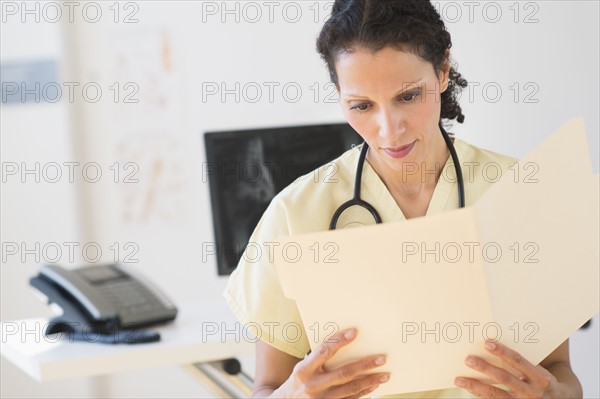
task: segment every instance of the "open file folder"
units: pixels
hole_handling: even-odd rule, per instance
[[[391,371],[391,380],[373,392],[378,395],[450,388],[456,375],[469,376],[490,382],[487,377],[463,365],[467,354],[477,355],[497,364],[494,356],[489,355],[482,346],[485,339],[496,339],[519,352],[535,365],[539,363],[600,309],[599,236],[599,178],[592,174],[583,119],[571,119],[520,162],[519,170],[535,170],[534,176],[515,178],[515,174],[504,174],[474,206],[403,222],[279,238],[280,249],[293,244],[295,251],[275,251],[275,261],[284,294],[296,301],[313,350],[336,331],[354,326],[360,331],[355,341],[340,350],[326,366],[334,367],[371,354],[386,353],[389,361],[376,371]],[[316,247],[323,251],[315,259]],[[303,254],[291,258],[290,253]]]

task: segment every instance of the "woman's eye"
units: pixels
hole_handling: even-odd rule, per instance
[[[415,93],[410,93],[404,94],[401,96],[401,100],[405,102],[410,102],[415,99],[418,95],[420,93],[416,92],[413,92]]]
[[[369,108],[369,104],[363,103],[364,104],[359,104],[350,108],[352,110],[365,111]]]

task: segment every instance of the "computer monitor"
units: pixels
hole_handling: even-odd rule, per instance
[[[218,275],[228,275],[234,270],[248,243],[250,236],[262,215],[275,195],[299,177],[308,173],[336,158],[353,146],[362,143],[362,138],[346,123],[319,125],[216,132],[208,132],[204,134],[207,161],[203,166],[203,180],[209,182],[215,238],[211,253],[217,256]]]

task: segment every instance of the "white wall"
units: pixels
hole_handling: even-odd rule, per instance
[[[100,183],[56,186],[13,183],[2,186],[2,241],[65,240],[64,236],[76,236],[81,242],[96,241],[105,249],[114,242],[135,244],[137,265],[164,288],[178,304],[219,297],[227,279],[217,276],[215,258],[202,259],[202,243],[213,241],[208,185],[203,183],[202,164],[204,160],[203,131],[343,121],[338,105],[325,99],[331,93],[325,68],[315,51],[314,41],[328,10],[326,2],[277,2],[270,23],[268,5],[258,2],[262,17],[253,24],[256,9],[239,2],[227,2],[231,14],[225,14],[222,2],[134,2],[137,8],[120,9],[119,23],[114,23],[114,12],[105,3],[101,21],[92,25],[75,13],[75,24],[63,18],[59,24],[23,23],[14,17],[2,26],[2,60],[50,56],[60,61],[66,81],[97,82],[104,88],[104,97],[95,105],[79,99],[72,104],[3,106],[2,111],[2,160],[73,159],[99,162],[107,174],[112,163],[132,161],[140,165],[139,183],[128,185],[104,179]],[[461,102],[467,121],[451,130],[480,146],[521,157],[574,114],[585,116],[594,166],[598,172],[598,3],[541,1],[519,4],[518,23],[511,2],[481,3],[469,19],[469,8],[462,2],[439,3],[454,41],[453,56],[465,78],[477,84],[471,100],[467,90]],[[122,375],[38,385],[2,359],[2,397],[18,397],[105,396],[115,397],[202,396],[208,394],[177,367],[138,371]],[[13,260],[2,264],[2,320],[40,315],[47,311],[27,289],[27,280],[36,270],[35,262]],[[600,397],[598,382],[598,316],[589,330],[576,333],[572,339],[573,365],[583,383],[587,397]],[[130,72],[118,67],[120,50],[151,65],[168,60],[168,72],[162,71],[167,85],[152,87],[153,70],[130,65]],[[118,79],[138,84],[140,104],[115,102],[108,87]],[[254,91],[241,92],[238,103],[234,94],[203,96],[203,88],[224,85],[231,90],[238,83],[242,86],[254,82],[263,88],[261,99],[253,104]],[[155,162],[162,162],[163,175],[154,185],[149,183]],[[480,90],[487,84],[488,96],[494,97],[493,87],[501,87],[502,95],[495,103]],[[168,105],[162,108],[148,103],[166,95]],[[139,22],[126,24],[121,21],[131,11]],[[297,103],[285,95],[294,96],[293,86],[303,90]],[[492,24],[496,5],[501,8],[502,18]],[[526,103],[523,97],[535,90],[534,103]],[[162,49],[159,61],[154,57],[156,42]],[[302,12],[298,22],[293,22],[297,4]],[[268,83],[277,84],[270,102]],[[155,195],[148,212],[143,204]],[[87,214],[85,218],[78,217],[77,205]],[[526,16],[539,20],[535,23],[523,23]],[[520,101],[514,102],[515,89],[520,94]],[[30,198],[52,198],[51,203]],[[281,90],[287,83],[290,88],[286,94]]]
[[[23,179],[19,174],[15,176],[3,176],[0,205],[1,221],[0,227],[2,243],[25,243],[27,249],[33,249],[38,242],[41,248],[46,244],[81,241],[81,224],[77,217],[78,196],[76,187],[65,179],[56,183],[50,183],[42,178],[36,183],[34,175],[26,175]],[[51,162],[61,163],[74,161],[74,155],[67,102],[52,103],[33,103],[13,105],[0,104],[0,146],[2,166],[15,161],[20,167],[23,161],[31,170],[38,161],[41,167]],[[54,59],[58,63],[59,74],[64,69],[62,39],[59,25],[41,22],[24,24],[17,19],[7,19],[0,26],[1,63]],[[47,306],[40,301],[29,287],[28,280],[37,272],[36,254],[29,254],[23,263],[20,254],[8,256],[3,248],[1,274],[1,320],[50,315]],[[2,357],[0,385],[2,397],[83,397],[92,395],[91,379],[57,382],[42,385],[35,382]],[[61,260],[66,263],[68,256]]]

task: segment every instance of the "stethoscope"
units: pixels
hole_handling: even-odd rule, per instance
[[[353,198],[338,207],[331,220],[329,230],[335,230],[339,218],[344,211],[353,206],[359,206],[369,211],[377,224],[382,223],[382,219],[376,209],[370,204],[360,198],[361,182],[363,168],[368,148],[368,144],[364,142],[359,156],[355,178],[354,187],[354,194]],[[458,185],[458,196],[459,208],[463,208],[465,204],[464,184],[461,167],[459,161],[455,148],[447,132],[440,123],[439,126],[443,137],[446,143],[453,161]]]

